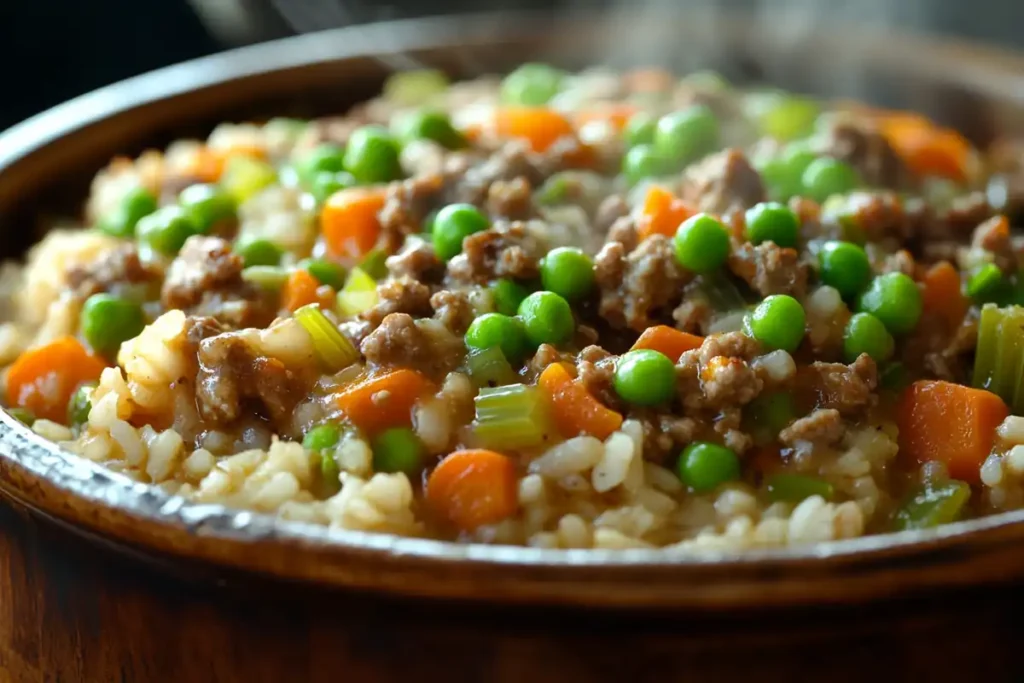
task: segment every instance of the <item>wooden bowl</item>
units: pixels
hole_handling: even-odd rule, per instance
[[[555,18],[520,14],[437,19],[357,27],[289,39],[182,64],[96,91],[23,123],[0,136],[0,221],[9,258],[38,238],[50,219],[81,204],[90,177],[112,156],[209,130],[215,122],[260,115],[338,112],[375,92],[393,67],[427,64],[470,76],[539,57],[575,66],[602,60],[617,65],[659,62],[681,69],[712,65],[737,78],[767,78],[781,85],[829,95],[860,95],[885,104],[917,108],[959,126],[982,145],[1001,133],[1018,133],[1024,104],[1024,59],[987,49],[902,35],[898,38],[848,26],[838,29],[777,33],[742,16],[713,15],[667,21],[660,17]],[[1024,572],[1024,510],[932,529],[785,550],[682,557],[651,551],[564,551],[454,544],[327,529],[216,506],[187,503],[57,449],[5,415],[0,430],[0,490],[13,500],[98,542],[159,562],[167,570],[206,578],[239,571],[269,579],[404,595],[472,601],[655,610],[722,610],[866,602],[894,595],[928,592],[1019,578]],[[798,27],[781,17],[773,25]]]

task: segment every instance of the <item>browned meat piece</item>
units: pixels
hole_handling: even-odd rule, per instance
[[[910,186],[913,182],[913,176],[902,160],[882,134],[865,121],[844,118],[832,121],[824,133],[818,151],[834,158],[847,162],[859,172],[863,181],[868,185],[893,189],[900,189]]]
[[[963,240],[979,224],[995,215],[996,211],[990,203],[985,193],[980,191],[975,191],[968,194],[955,198],[949,208],[939,213],[938,220],[922,223],[926,238],[933,240],[938,239],[952,239]]]
[[[741,456],[753,443],[752,437],[741,430],[742,416],[742,409],[737,406],[730,406],[721,411],[714,423],[714,431],[722,436],[723,444]]]
[[[486,204],[486,210],[490,215],[515,220],[526,220],[534,216],[535,211],[532,202],[532,188],[527,178],[522,175],[511,180],[499,180],[491,184],[488,190]]]
[[[385,317],[379,326],[362,341],[360,350],[370,364],[385,367],[402,367],[415,369],[435,378],[442,377],[459,364],[464,356],[465,350],[462,338],[454,335],[437,321],[429,320],[416,321],[406,313],[394,313]]]
[[[620,195],[614,194],[603,199],[597,209],[594,218],[594,228],[597,233],[602,235],[608,233],[617,221],[629,215],[629,206],[625,199]]]
[[[794,249],[781,247],[772,242],[764,242],[754,247],[748,241],[733,250],[729,257],[728,266],[731,271],[746,282],[755,291],[765,297],[774,294],[787,294],[800,299],[806,291],[807,279],[807,265],[799,261],[799,254]]]
[[[166,309],[181,309],[193,315],[213,317],[232,328],[263,327],[271,321],[276,313],[275,306],[260,291],[242,279],[243,260],[231,248],[229,243],[221,238],[204,236],[191,236],[186,242],[170,266],[161,291],[161,302]]]
[[[85,298],[97,293],[107,292],[116,294],[127,286],[152,283],[156,282],[161,275],[158,269],[141,262],[135,244],[128,243],[118,247],[89,263],[72,266],[66,273],[67,284],[78,297]]]
[[[621,403],[612,388],[612,384],[615,371],[615,358],[598,346],[589,346],[581,351],[576,364],[578,377],[583,386],[594,396],[607,405],[618,408]]]
[[[444,266],[436,256],[432,245],[424,240],[407,240],[400,251],[386,259],[386,267],[393,278],[409,277],[415,280],[426,282],[438,282],[443,278]]]
[[[881,192],[853,192],[846,198],[844,213],[863,234],[867,240],[872,242],[893,239],[903,242],[912,236],[916,228],[916,221],[906,213],[899,196],[892,192],[883,191]]]
[[[448,263],[448,275],[452,280],[463,284],[488,282],[496,278],[509,277],[520,279],[531,279],[539,274],[539,262],[545,252],[544,244],[520,222],[497,222],[492,227],[463,239],[463,251]]]
[[[1001,216],[995,216],[979,224],[972,234],[972,246],[989,252],[993,255],[994,263],[1005,273],[1011,273],[1017,269],[1016,255],[1011,242],[1010,232],[1005,217]]]
[[[705,299],[693,297],[684,300],[673,312],[672,316],[677,328],[686,332],[704,334],[711,321],[712,309]]]
[[[246,401],[258,400],[271,420],[278,424],[286,424],[295,405],[304,394],[304,389],[294,368],[288,368],[279,360],[259,355],[242,334],[229,332],[205,339],[200,343],[198,352],[199,368],[195,389],[198,408],[205,419],[224,424],[230,423],[246,414]],[[203,330],[204,326],[200,325],[192,329]]]
[[[844,416],[855,416],[874,403],[875,399],[874,391],[877,387],[877,365],[867,354],[863,354],[851,364],[815,362],[798,370],[797,379],[799,387],[814,399],[819,408],[834,409]]]
[[[723,215],[750,207],[766,199],[765,189],[760,176],[739,149],[727,149],[710,156],[687,171],[683,181],[682,196],[683,200],[702,211]]]
[[[424,218],[437,204],[443,188],[443,179],[439,174],[415,177],[390,184],[385,203],[379,214],[381,229],[380,247],[387,253],[394,253],[400,249],[407,236],[421,232]]]
[[[429,286],[409,278],[399,278],[380,283],[377,287],[378,302],[376,306],[360,315],[375,328],[380,324],[386,316],[395,313],[403,313],[415,317],[423,317],[431,315],[433,310],[430,304],[431,291]]]
[[[827,446],[837,443],[842,437],[845,431],[844,423],[838,410],[832,409],[817,409],[810,414],[797,420],[780,432],[779,441],[784,445],[792,447],[798,442],[809,442],[815,444]]]
[[[943,328],[942,321],[936,321],[940,324],[935,326],[934,321],[922,320],[915,336],[926,336],[924,340],[923,368],[930,374],[937,378],[960,383],[968,383],[970,376],[970,355],[975,349],[977,343],[978,319],[976,309],[967,315],[959,326],[950,334]],[[910,342],[906,348],[905,354],[919,353]]]
[[[609,229],[606,242],[619,242],[627,253],[636,248],[639,241],[636,222],[632,216],[624,216],[615,220]]]
[[[607,242],[595,259],[595,276],[601,295],[599,313],[615,328],[626,327],[640,333],[653,323],[655,316],[668,315],[682,296],[682,288],[692,275],[678,267],[671,240],[663,235],[653,235],[642,242],[626,256],[623,244],[616,242]]]
[[[480,163],[474,163],[471,157],[466,156],[450,159],[445,170],[447,191],[446,202],[467,202],[480,206],[484,205],[491,185],[498,181],[509,181],[523,176],[532,186],[537,186],[546,177],[536,166],[536,160],[532,159],[528,145],[523,140],[513,140],[504,145]]]
[[[648,409],[632,408],[626,418],[638,421],[643,426],[643,459],[659,464],[667,464],[670,459],[677,456],[680,448],[692,441],[698,433],[700,426],[697,420],[690,418],[661,413]]]
[[[214,318],[202,316],[188,316],[185,322],[185,335],[186,355],[198,354],[200,343],[204,340],[213,337],[226,331],[225,327],[218,321]]]
[[[548,365],[565,360],[572,360],[565,355],[561,353],[554,347],[548,344],[541,344],[538,348],[534,355],[527,363],[527,375],[529,379],[539,376]]]
[[[717,357],[738,358],[750,361],[761,352],[760,344],[755,340],[740,332],[728,332],[708,336],[703,342],[700,348],[688,353],[694,353],[701,364],[706,364],[712,359]]]
[[[719,409],[742,406],[754,399],[760,392],[763,387],[763,382],[746,361],[738,358],[717,355],[701,365],[700,376],[706,404],[710,407]]]
[[[441,290],[433,294],[430,299],[430,305],[434,309],[436,318],[454,334],[464,335],[474,318],[474,312],[467,293],[462,291]]]

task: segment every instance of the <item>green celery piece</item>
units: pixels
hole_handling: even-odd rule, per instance
[[[495,346],[484,349],[473,350],[467,355],[466,366],[471,379],[478,388],[502,386],[515,383],[518,378],[499,347]]]
[[[315,354],[326,369],[332,372],[337,372],[360,359],[359,351],[323,313],[317,304],[309,304],[298,309],[294,314],[295,318],[307,332],[312,340]]]
[[[1018,369],[1020,364],[1021,356],[1024,351],[1024,310],[1017,307],[1000,309],[1002,316],[999,327],[996,357],[996,365],[993,378],[994,391],[1008,403],[1012,402],[1019,375]]]
[[[548,407],[540,391],[536,386],[514,385],[481,389],[475,400],[476,418],[472,426],[474,434],[486,447],[512,449],[536,447],[544,443],[549,434]]]
[[[747,302],[737,286],[729,277],[721,273],[714,273],[701,276],[701,282],[698,288],[715,310],[720,313],[732,312],[746,307]]]
[[[991,385],[996,364],[997,345],[1000,334],[1000,325],[1002,318],[1002,312],[993,304],[987,304],[982,308],[979,320],[979,329],[976,350],[974,371],[972,383],[976,388],[993,390]]]
[[[769,478],[766,485],[768,496],[773,502],[791,502],[796,503],[817,494],[826,500],[831,500],[834,495],[834,489],[832,485],[825,481],[816,477],[794,474],[779,474]]]
[[[906,501],[897,513],[894,522],[895,530],[923,529],[931,528],[956,521],[971,496],[970,486],[963,481],[951,480],[939,486],[923,489]]]
[[[795,418],[795,409],[792,395],[786,392],[763,393],[749,404],[743,413],[744,430],[751,434],[758,445],[763,445],[773,442],[781,431]]]

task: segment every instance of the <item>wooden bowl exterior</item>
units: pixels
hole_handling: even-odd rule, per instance
[[[147,557],[167,571],[209,580],[220,572],[244,572],[318,586],[492,604],[537,604],[703,614],[722,610],[848,604],[1012,580],[1024,576],[1024,511],[956,524],[930,532],[871,537],[812,548],[721,556],[683,557],[648,551],[557,551],[457,545],[352,532],[337,532],[213,506],[188,504],[56,449],[4,415],[0,428],[0,489],[7,497],[104,545]],[[174,67],[86,95],[0,135],[0,225],[9,257],[38,237],[48,216],[81,202],[89,178],[112,156],[209,129],[215,122],[253,115],[337,111],[373,93],[392,66],[427,63],[467,76],[539,57],[580,65],[592,61],[634,29],[644,36],[643,46],[664,46],[663,59],[678,66],[698,66],[670,47],[709,45],[706,25],[623,18],[556,20],[516,15],[404,22],[332,31],[245,49]],[[715,51],[705,55],[712,64],[742,75],[768,75],[783,85],[837,95],[831,69],[858,73],[887,103],[915,107],[959,124],[982,144],[1003,131],[1018,132],[1024,98],[1024,59],[987,50],[903,35],[898,41],[848,28],[783,41],[742,17],[716,17],[712,25]],[[643,52],[631,60],[642,63],[660,56]]]

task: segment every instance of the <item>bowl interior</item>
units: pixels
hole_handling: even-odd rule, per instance
[[[743,15],[705,15],[566,17],[514,14],[409,21],[324,32],[240,50],[168,68],[81,97],[15,127],[0,136],[0,224],[3,258],[18,257],[57,217],[76,214],[93,175],[115,154],[135,154],[178,138],[205,135],[216,123],[282,115],[307,116],[338,113],[375,93],[390,70],[414,66],[439,67],[461,78],[500,72],[524,61],[543,59],[569,67],[663,65],[677,69],[715,68],[738,82],[762,82],[829,97],[859,97],[881,105],[917,109],[958,127],[982,146],[1002,135],[1017,135],[1024,119],[1024,59],[1015,55],[916,36],[881,35],[857,26],[776,31]],[[1019,513],[954,525],[932,533],[868,538],[829,547],[721,558],[669,557],[660,553],[558,553],[464,546],[313,529],[214,506],[189,505],[64,454],[4,416],[0,425],[0,487],[30,506],[69,523],[152,551],[241,567],[292,579],[452,597],[525,600],[594,605],[714,606],[855,600],[883,595],[897,587],[923,588],[1024,574],[1024,559],[1008,543],[1024,535]]]

